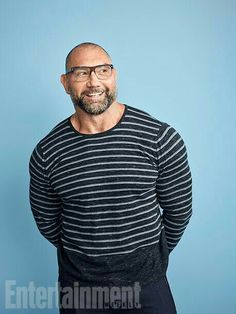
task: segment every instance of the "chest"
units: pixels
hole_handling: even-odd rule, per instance
[[[49,173],[51,184],[55,191],[63,198],[73,197],[74,196],[82,198],[87,195],[96,194],[101,195],[113,193],[121,193],[127,191],[132,191],[135,193],[142,193],[155,187],[158,174],[155,151],[147,145],[140,144],[135,141],[127,141],[120,139],[120,140],[107,143],[85,143],[82,145],[75,145],[68,150],[64,150],[60,151],[51,163],[51,167]]]

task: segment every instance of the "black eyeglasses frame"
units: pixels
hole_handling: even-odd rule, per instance
[[[96,73],[95,70],[97,67],[108,66],[112,69],[110,70],[114,69],[114,68],[113,64],[99,64],[101,65],[91,66],[76,66],[72,67],[66,71],[65,75],[66,73],[66,75],[71,73],[75,71],[77,69],[89,69],[90,71],[89,75],[91,75],[92,72]]]

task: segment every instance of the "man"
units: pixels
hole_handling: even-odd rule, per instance
[[[75,113],[60,123],[43,139],[39,142],[32,154],[30,162],[30,195],[32,211],[38,227],[43,236],[56,246],[58,253],[61,313],[82,313],[93,309],[97,313],[150,313],[169,314],[176,313],[175,306],[166,276],[169,254],[179,241],[189,221],[191,214],[191,178],[185,145],[181,137],[172,127],[133,107],[116,102],[116,72],[108,53],[99,45],[91,43],[82,43],[71,50],[66,59],[66,73],[60,77],[66,92],[71,98],[75,108]],[[102,293],[108,292],[106,301],[98,304],[88,287]],[[128,294],[129,299],[128,306],[122,293],[126,287],[136,287],[134,293]],[[79,293],[81,287],[87,290],[87,295]],[[69,296],[70,288],[77,292],[73,294]]]

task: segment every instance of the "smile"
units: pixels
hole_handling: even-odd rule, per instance
[[[95,97],[100,96],[104,93],[102,92],[97,92],[95,93],[89,93],[85,95],[89,97]]]

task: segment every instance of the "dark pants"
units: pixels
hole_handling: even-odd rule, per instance
[[[158,283],[152,284],[142,287],[140,294],[139,304],[141,305],[141,308],[137,308],[127,309],[103,309],[105,310],[98,309],[94,310],[90,309],[60,309],[60,314],[177,314],[171,291],[166,277],[163,277]]]

